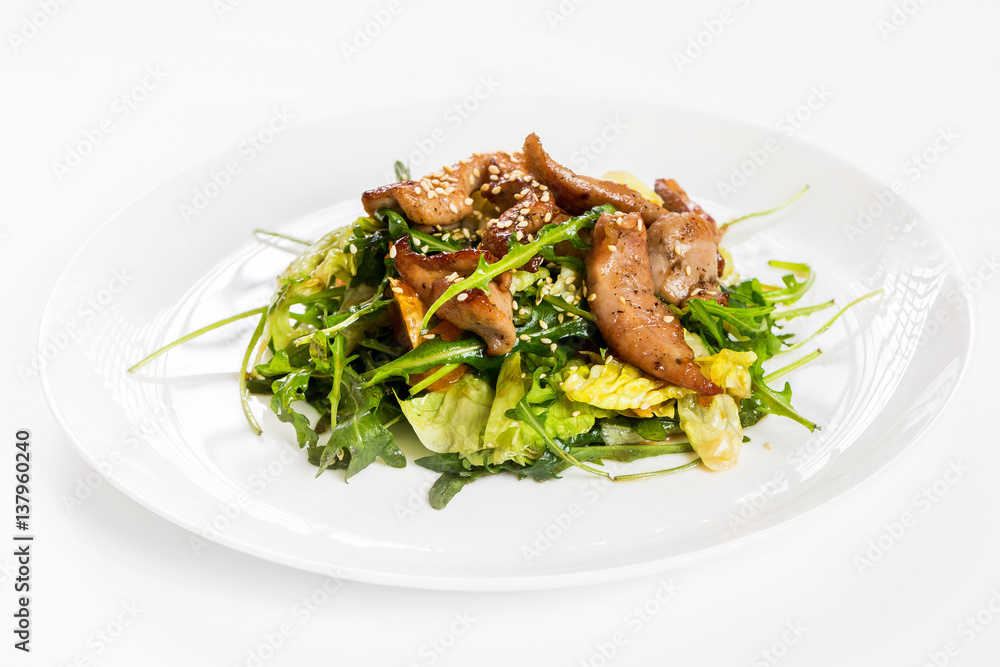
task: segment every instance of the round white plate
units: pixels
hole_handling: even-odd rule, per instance
[[[496,98],[460,116],[447,103],[426,103],[289,128],[255,151],[240,149],[186,172],[139,199],[103,226],[68,264],[46,307],[40,339],[44,386],[53,410],[83,457],[127,495],[192,532],[193,549],[208,539],[293,567],[369,582],[438,589],[503,590],[564,586],[639,575],[709,555],[803,515],[862,482],[900,454],[935,418],[959,381],[968,357],[972,326],[960,269],[939,232],[884,186],[827,153],[764,129],[694,111],[610,101]],[[257,226],[311,239],[360,215],[359,193],[392,179],[392,161],[404,157],[419,175],[478,150],[516,150],[530,131],[537,131],[554,157],[584,174],[623,168],[646,180],[673,176],[716,217],[771,208],[808,183],[810,192],[780,214],[736,225],[725,240],[743,276],[765,270],[767,259],[810,262],[820,275],[807,303],[836,298],[840,306],[881,286],[885,294],[851,310],[818,341],[825,355],[792,377],[797,409],[824,427],[813,434],[787,420],[770,417],[753,429],[736,468],[719,474],[697,469],[675,476],[614,485],[572,469],[561,480],[541,484],[498,475],[466,487],[443,512],[429,509],[425,494],[437,475],[412,464],[399,471],[377,463],[345,484],[341,472],[315,476],[290,430],[254,399],[265,433],[255,438],[240,413],[235,374],[252,322],[237,323],[176,349],[130,377],[125,368],[169,340],[224,317],[265,304],[290,254],[253,239]],[[402,428],[397,439],[413,461],[423,449]],[[833,312],[827,311],[795,326],[814,329]]]

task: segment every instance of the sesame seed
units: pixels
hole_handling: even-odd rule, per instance
[[[550,344],[550,348],[551,352],[555,353],[557,351],[558,347],[559,346],[555,343]]]
[[[639,231],[643,231],[644,229],[644,224],[642,220],[640,219],[637,224],[637,228]]]
[[[491,174],[489,178],[490,178],[490,181],[498,181],[498,176],[494,174]]]
[[[414,188],[414,192],[419,195],[420,194],[422,193],[422,189],[418,186]]]
[[[547,212],[544,218],[544,222],[546,222],[547,223],[551,221],[552,217],[552,212]]]
[[[544,191],[548,190],[548,188],[547,186],[543,184],[538,186],[540,190]]]
[[[475,167],[473,170],[473,175],[476,179],[481,177],[481,171],[479,167]]]
[[[449,205],[449,210],[450,208],[451,212],[457,214],[458,210],[457,206],[453,203]]]
[[[541,320],[540,319],[539,324],[542,329],[547,329],[548,327],[548,325],[546,321],[545,320]]]
[[[641,404],[640,409],[644,411],[649,409],[650,407],[650,403],[648,402],[644,402],[646,403]]]
[[[491,189],[492,194],[496,195],[500,194],[501,190],[501,186],[496,186]]]
[[[546,373],[542,373],[539,375],[539,379],[543,379],[547,377],[547,375]]]
[[[430,250],[429,245],[425,245],[421,248],[422,252],[426,253]]]
[[[592,293],[587,297],[588,302],[592,302],[593,301],[597,298],[597,294],[596,293]]]
[[[397,254],[397,250],[395,245],[394,245],[390,247],[389,253],[389,257],[391,258],[395,258]]]
[[[499,174],[500,172],[499,168],[495,165],[491,165],[488,167],[488,171],[492,174]]]
[[[393,292],[398,294],[402,294],[404,292],[403,288],[396,286],[395,286],[391,288]]]
[[[435,338],[437,334],[429,333],[422,336],[426,340],[431,340]]]
[[[437,195],[436,194],[433,190],[429,190],[427,194],[428,199],[435,199]]]
[[[352,254],[356,254],[358,249],[353,243],[349,246],[349,252]]]
[[[531,337],[526,334],[521,334],[519,337],[520,339],[524,341],[529,341]]]
[[[530,310],[527,308],[523,308],[519,310],[519,314],[523,316],[526,316],[530,314]]]
[[[545,344],[550,344],[552,343],[551,339],[543,337],[543,338],[540,339],[541,342]]]
[[[437,187],[433,190],[438,194],[442,194],[440,195],[446,194],[445,189],[441,187]]]
[[[461,293],[456,297],[457,301],[461,302],[466,300],[468,297],[468,293]]]
[[[612,253],[617,251],[617,249],[616,245],[609,244],[607,247],[608,247],[609,252],[613,252]]]
[[[674,248],[674,252],[678,255],[684,255],[683,250],[680,244],[675,244]]]
[[[692,270],[690,265],[689,265],[685,267],[685,272],[687,276],[691,276],[692,272]]]
[[[524,238],[524,233],[520,230],[516,232],[516,240],[520,241]]]
[[[665,315],[664,317],[663,315],[663,320],[665,323],[669,323],[674,321],[674,317],[670,315]]]
[[[624,297],[624,296],[619,295],[618,300],[624,305],[626,305],[626,301]]]
[[[472,206],[474,202],[472,198],[468,197],[464,200],[464,204],[468,206]]]
[[[558,315],[558,319],[559,323],[563,323],[565,319],[565,315],[561,313]]]

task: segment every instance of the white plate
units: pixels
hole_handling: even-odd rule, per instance
[[[888,189],[823,151],[753,126],[688,110],[590,100],[493,99],[460,122],[447,104],[412,105],[288,129],[252,158],[238,151],[186,172],[139,199],[103,226],[68,264],[46,308],[40,340],[45,389],[53,410],[83,457],[127,495],[200,536],[283,564],[369,582],[438,589],[505,590],[563,586],[633,576],[704,557],[808,513],[868,478],[902,452],[936,417],[962,375],[970,346],[971,310],[961,291],[962,273],[942,236],[906,203],[894,197],[879,216],[858,222],[859,206],[878,213]],[[265,303],[290,255],[253,240],[256,226],[311,238],[360,214],[359,193],[391,179],[391,162],[404,156],[419,174],[478,150],[517,149],[528,132],[537,131],[554,157],[588,174],[624,168],[644,178],[674,177],[720,218],[727,212],[767,209],[809,183],[811,192],[782,214],[737,225],[726,240],[743,275],[752,274],[772,258],[810,262],[820,273],[809,302],[835,297],[840,305],[881,286],[885,295],[852,310],[820,340],[825,355],[793,376],[796,407],[824,427],[814,435],[786,420],[771,417],[752,430],[737,467],[720,474],[698,469],[676,476],[611,486],[573,469],[559,481],[540,484],[506,476],[481,480],[463,490],[443,512],[428,508],[425,492],[437,475],[412,464],[400,471],[376,463],[346,484],[338,472],[315,478],[291,431],[256,402],[266,434],[255,438],[240,413],[235,375],[251,324],[236,324],[173,351],[132,377],[124,369],[168,340],[218,319]],[[719,182],[739,183],[746,181],[721,207]],[[398,439],[412,459],[422,448],[404,433]],[[234,160],[240,172],[228,180],[219,174]],[[181,208],[201,204],[201,211],[185,222]],[[805,324],[817,327],[830,311]]]

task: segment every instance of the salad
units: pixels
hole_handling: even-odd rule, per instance
[[[148,356],[131,370],[180,343],[230,322],[256,316],[257,325],[246,349],[239,383],[246,419],[258,434],[262,431],[251,409],[250,394],[269,396],[270,410],[291,428],[316,471],[343,470],[346,480],[379,460],[393,468],[407,465],[390,429],[405,421],[430,453],[414,462],[441,475],[428,492],[431,506],[440,510],[466,485],[485,476],[508,474],[545,482],[574,467],[615,481],[674,474],[700,466],[718,472],[735,464],[745,441],[744,430],[770,414],[788,417],[812,431],[818,426],[793,409],[791,385],[774,381],[820,355],[818,349],[771,373],[764,372],[765,361],[805,345],[783,331],[784,322],[834,306],[833,302],[794,308],[816,279],[807,264],[773,261],[770,265],[785,272],[780,286],[739,278],[721,241],[730,222],[721,226],[673,180],[658,179],[652,189],[627,172],[611,172],[600,179],[577,174],[556,162],[532,133],[519,152],[480,153],[419,179],[412,179],[403,163],[396,162],[397,181],[362,194],[365,215],[311,243],[275,234],[303,248],[282,273],[269,304],[204,327]],[[612,474],[608,464],[670,454],[683,458],[657,471]],[[817,330],[824,331],[846,308]]]

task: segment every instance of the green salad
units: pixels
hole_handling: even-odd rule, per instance
[[[818,426],[793,408],[791,386],[779,378],[820,355],[819,349],[767,374],[763,366],[773,358],[803,346],[782,329],[786,322],[833,306],[833,302],[797,307],[816,276],[807,264],[774,260],[770,265],[784,273],[780,285],[739,278],[727,253],[719,247],[710,288],[698,288],[675,302],[658,297],[657,316],[682,334],[673,347],[713,390],[706,394],[644,371],[638,350],[609,344],[631,333],[609,330],[598,306],[604,294],[594,274],[596,228],[638,219],[618,232],[645,244],[661,215],[710,218],[685,196],[674,201],[669,188],[650,190],[628,174],[599,179],[533,169],[527,145],[524,153],[480,155],[416,181],[397,163],[399,181],[364,199],[367,214],[311,243],[274,233],[302,249],[279,277],[271,303],[205,327],[153,354],[134,368],[179,343],[238,319],[256,317],[258,323],[246,350],[239,386],[250,427],[260,434],[251,395],[263,396],[278,419],[286,423],[319,475],[333,469],[349,479],[379,460],[390,467],[403,468],[408,462],[396,443],[392,427],[405,421],[428,452],[414,463],[441,475],[428,493],[431,507],[442,509],[464,486],[483,477],[504,474],[541,481],[557,479],[572,467],[613,480],[648,478],[702,467],[720,471],[735,463],[746,438],[744,430],[770,414],[788,417],[811,431]],[[669,463],[652,472],[613,474],[606,463],[664,456]],[[513,223],[498,252],[483,251],[486,238],[507,216]],[[528,226],[528,205],[516,211],[518,190],[550,215]],[[447,205],[443,222],[423,205],[447,203],[452,195],[460,196],[461,206]],[[556,176],[569,180],[595,196],[585,200],[568,193]],[[441,194],[425,202],[417,197],[427,191]],[[690,276],[677,262],[662,265]]]

